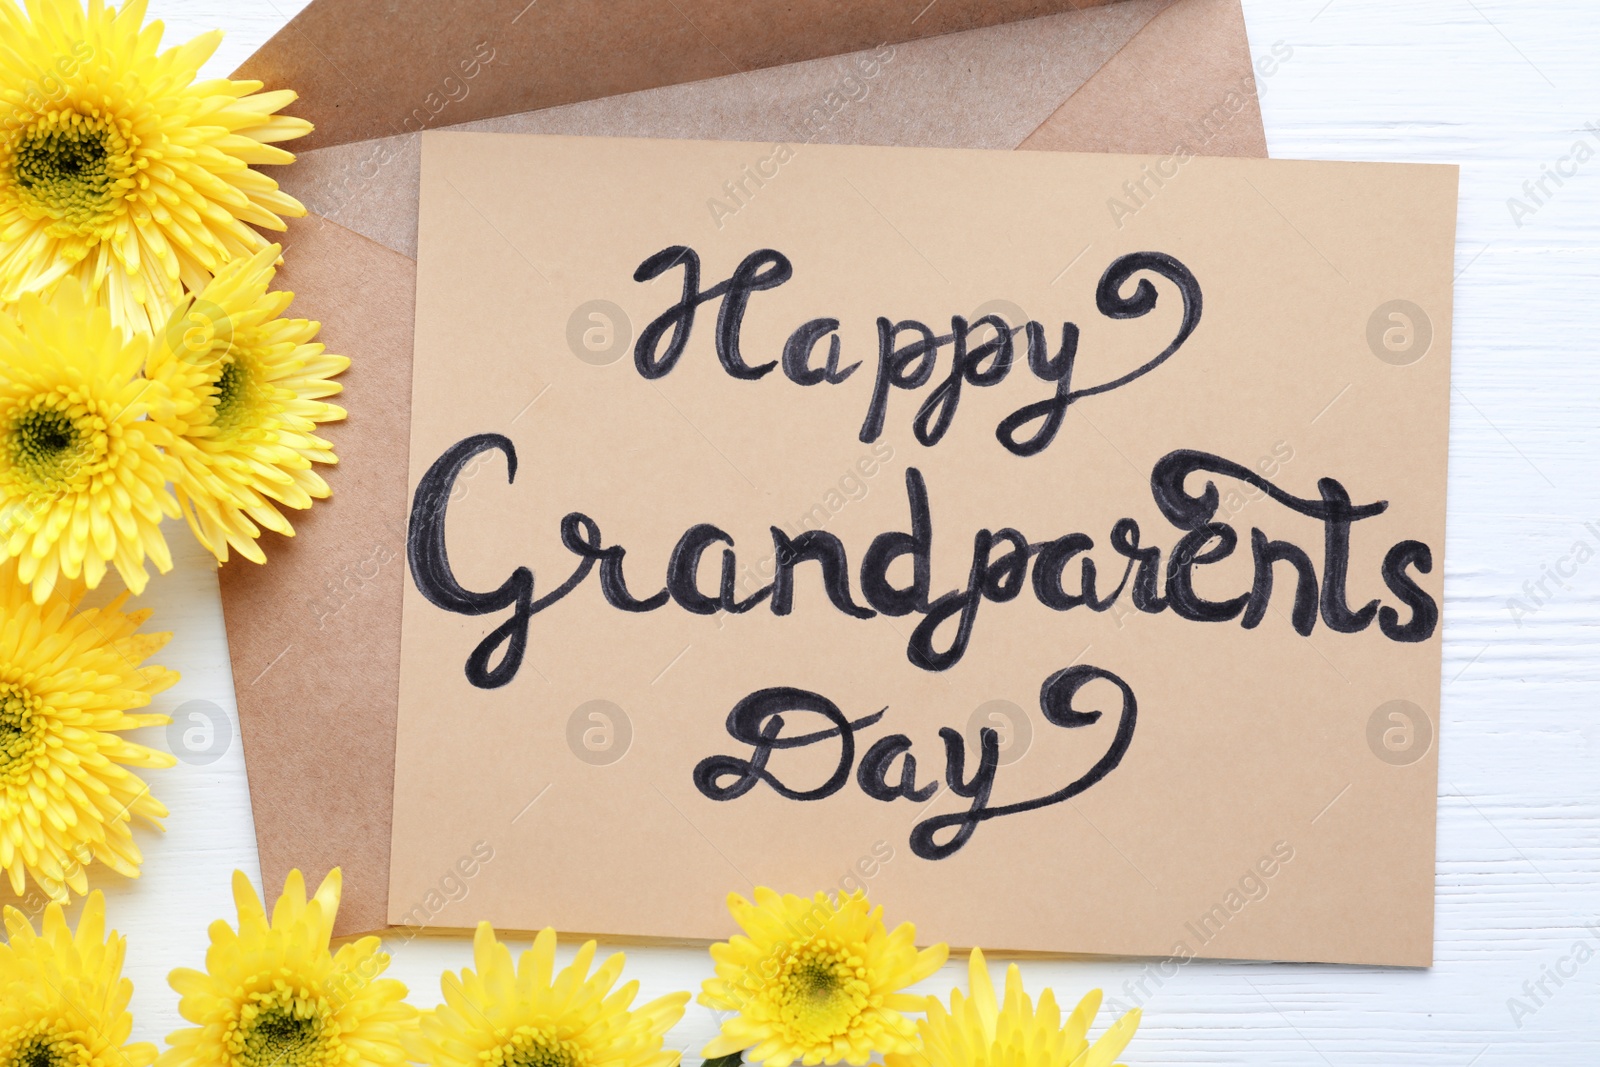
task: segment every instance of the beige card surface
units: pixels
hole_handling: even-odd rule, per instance
[[[995,949],[1429,965],[1431,955],[1455,167],[428,133],[423,148],[408,530],[389,912],[391,922],[687,938],[726,937],[725,893],[763,883],[798,892],[860,886],[928,938]],[[460,862],[474,869],[469,905],[452,901]]]

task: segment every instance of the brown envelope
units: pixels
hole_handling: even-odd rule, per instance
[[[833,0],[797,0],[781,5],[739,4],[718,0],[611,0],[605,4],[528,0],[459,0],[443,5],[404,0],[321,0],[308,6],[241,68],[239,76],[296,88],[303,95],[297,114],[314,122],[318,130],[299,146],[304,150],[440,125],[539,109],[754,70],[1062,12],[1100,7],[1112,0],[883,0],[866,6]],[[491,76],[478,82],[479,65],[493,68]]]
[[[303,93],[296,112],[319,124],[298,164],[276,176],[318,215],[291,224],[281,286],[298,293],[293,312],[323,321],[322,340],[354,361],[343,379],[349,420],[330,430],[341,464],[329,477],[335,496],[298,518],[293,540],[265,534],[266,567],[240,562],[221,569],[221,587],[262,867],[268,885],[278,885],[292,866],[315,878],[336,864],[346,873],[339,934],[386,927],[404,545],[420,128],[749,140],[1118,152],[1266,156],[1266,148],[1240,0],[917,0],[846,9],[834,0],[800,0],[777,8],[703,0],[625,0],[598,19],[588,5],[464,0],[444,7],[413,0],[315,0],[238,72]]]

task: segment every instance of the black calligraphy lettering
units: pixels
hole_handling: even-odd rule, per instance
[[[457,476],[480,454],[495,449],[506,455],[508,483],[514,482],[517,466],[516,450],[510,440],[498,434],[481,434],[466,438],[445,451],[421,478],[414,495],[407,537],[408,564],[415,586],[431,604],[457,614],[480,615],[514,607],[513,614],[482,640],[470,655],[464,669],[469,682],[477,688],[499,688],[513,680],[525,655],[530,617],[566,595],[586,578],[594,562],[585,559],[560,586],[543,598],[534,600],[534,575],[527,567],[518,567],[500,587],[487,593],[473,593],[460,585],[450,566],[445,536],[446,516]],[[497,665],[489,665],[494,653],[504,643],[505,651]]]
[[[970,640],[979,604],[985,599],[1002,602],[1014,599],[1022,589],[1030,551],[1026,538],[1016,530],[1004,529],[997,532],[981,530],[975,537],[967,588],[946,593],[931,604],[909,640],[907,654],[911,662],[925,670],[942,671],[954,666],[963,657]],[[958,617],[957,629],[948,648],[941,652],[933,646],[938,628],[951,617]],[[995,545],[1006,543],[1010,549],[997,560],[991,558]]]
[[[1101,711],[1078,711],[1074,701],[1084,687],[1099,680],[1112,683],[1120,693],[1121,705],[1116,731],[1106,751],[1086,773],[1055,792],[1035,799],[986,807],[994,773],[988,749],[995,732],[985,728],[978,770],[971,781],[962,783],[962,791],[956,790],[960,751],[960,737],[947,729],[940,730],[947,747],[947,780],[957,794],[975,800],[968,810],[932,816],[919,822],[912,831],[909,844],[914,854],[927,860],[945,859],[965,845],[982,821],[1037,810],[1064,802],[1094,786],[1119,766],[1132,743],[1137,719],[1137,701],[1130,686],[1110,671],[1082,663],[1054,673],[1041,685],[1040,706],[1046,720],[1057,726],[1069,729],[1091,726],[1101,719]],[[956,832],[941,844],[935,836],[949,828]]]
[[[887,532],[877,535],[871,543],[861,565],[860,580],[863,596],[873,608],[885,615],[896,617],[927,610],[931,579],[932,526],[927,492],[923,477],[916,467],[907,467],[905,480],[911,515],[911,533]],[[912,556],[913,576],[911,586],[897,589],[889,580],[888,571],[894,561],[904,555]]]
[[[841,323],[836,318],[817,318],[809,321],[796,328],[786,343],[783,351],[782,364],[786,376],[797,384],[810,386],[822,383],[837,384],[846,380],[860,367],[860,361],[842,369],[839,367],[841,343],[837,332]],[[830,342],[824,367],[811,367],[809,358],[815,346],[825,336]]]
[[[913,419],[913,431],[919,442],[926,446],[935,445],[945,436],[955,416],[964,383],[976,387],[992,386],[1003,380],[1010,370],[1013,360],[1012,330],[1000,316],[987,315],[970,324],[961,316],[952,316],[953,354],[949,373],[943,381],[933,389]],[[996,332],[994,337],[969,350],[970,335],[981,326],[988,326]]]
[[[701,794],[712,800],[729,801],[743,795],[762,781],[780,795],[793,800],[810,801],[823,799],[836,793],[848,781],[855,751],[855,732],[878,722],[887,709],[851,722],[833,702],[817,693],[792,687],[774,687],[754,692],[739,701],[727,716],[726,729],[730,736],[753,749],[750,759],[727,756],[710,756],[694,768],[693,779]],[[807,746],[834,738],[840,738],[839,759],[828,780],[809,790],[789,786],[766,767],[773,752]],[[809,734],[782,737],[786,711],[820,715],[831,725]],[[734,780],[725,786],[721,782],[731,775]]]
[[[1249,596],[1249,603],[1241,622],[1242,628],[1253,629],[1266,617],[1274,582],[1273,565],[1279,562],[1290,562],[1296,573],[1296,591],[1290,617],[1293,628],[1302,636],[1308,636],[1313,630],[1318,613],[1319,587],[1314,565],[1306,552],[1290,542],[1270,540],[1260,529],[1252,529],[1252,547],[1255,569],[1254,583]]]
[[[1381,631],[1389,639],[1400,642],[1418,642],[1426,640],[1434,634],[1440,612],[1436,601],[1405,572],[1407,567],[1413,566],[1422,574],[1432,573],[1432,552],[1426,544],[1415,540],[1405,540],[1394,545],[1385,556],[1382,567],[1382,575],[1387,586],[1412,612],[1410,620],[1401,625],[1398,613],[1394,608],[1385,606],[1380,609],[1378,619]]]
[[[905,734],[893,734],[880,739],[871,746],[862,758],[857,773],[858,783],[863,792],[874,799],[889,801],[902,798],[920,802],[930,799],[938,789],[937,783],[931,783],[919,790],[916,785],[916,758],[911,754],[912,742]],[[900,778],[896,784],[890,785],[887,780],[889,770],[897,759],[902,760]]]
[[[776,565],[770,611],[775,615],[788,615],[792,612],[795,568],[801,563],[814,560],[820,564],[825,594],[836,609],[853,617],[863,619],[875,617],[875,611],[855,603],[850,594],[848,558],[842,542],[833,534],[819,530],[808,530],[792,539],[778,527],[771,527]]]
[[[1053,397],[1022,406],[1001,421],[995,431],[999,442],[1014,455],[1025,457],[1034,455],[1050,445],[1056,437],[1072,399],[1071,381],[1080,337],[1079,327],[1071,323],[1063,323],[1061,344],[1055,357],[1048,356],[1044,328],[1039,322],[1029,321],[1025,327],[1028,344],[1028,364],[1035,377],[1056,387]],[[1040,426],[1029,439],[1019,440],[1017,435],[1021,429],[1038,419]]]
[[[1205,600],[1195,592],[1193,582],[1193,567],[1218,561],[1230,556],[1237,546],[1238,537],[1232,527],[1221,523],[1209,523],[1186,534],[1174,548],[1168,561],[1167,584],[1168,601],[1176,615],[1189,620],[1213,622],[1232,620],[1243,611],[1250,598],[1249,592],[1221,602]]]
[[[877,319],[879,343],[878,369],[867,413],[858,436],[861,443],[872,443],[883,433],[890,387],[906,390],[920,389],[932,376],[939,346],[949,339],[937,337],[929,327],[912,319],[893,323],[884,316]],[[904,345],[896,345],[901,332],[915,333],[918,338]]]
[[[678,363],[690,338],[699,305],[720,297],[715,344],[717,356],[725,371],[736,379],[758,380],[777,366],[777,360],[753,367],[744,362],[740,342],[741,327],[751,294],[779,286],[792,277],[792,264],[784,255],[771,249],[760,249],[746,256],[728,279],[704,290],[699,290],[700,262],[697,253],[685,246],[671,246],[645,259],[633,274],[636,282],[651,281],[680,264],[685,269],[680,299],[641,331],[635,346],[635,368],[642,377],[654,380],[669,374]],[[661,342],[671,332],[663,352]]]

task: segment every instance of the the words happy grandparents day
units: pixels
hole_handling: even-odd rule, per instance
[[[425,600],[446,611],[472,617],[510,611],[466,658],[465,677],[478,689],[494,689],[514,681],[527,650],[531,619],[567,596],[596,572],[605,603],[620,611],[646,614],[672,606],[695,615],[742,614],[764,606],[776,617],[793,613],[797,572],[810,562],[831,607],[846,618],[921,616],[906,645],[907,660],[920,671],[941,672],[957,666],[968,649],[982,604],[1014,601],[1026,591],[1052,611],[1109,612],[1125,595],[1136,611],[1254,629],[1265,621],[1276,577],[1294,583],[1287,623],[1303,638],[1320,622],[1336,634],[1355,634],[1374,626],[1390,642],[1422,642],[1434,636],[1439,604],[1413,577],[1433,571],[1433,550],[1420,540],[1400,539],[1384,553],[1379,574],[1392,599],[1352,606],[1347,595],[1353,527],[1388,510],[1387,500],[1359,502],[1331,475],[1318,479],[1316,497],[1296,496],[1245,464],[1199,450],[1175,449],[1153,463],[1149,484],[1154,504],[1178,535],[1169,551],[1146,541],[1137,520],[1115,521],[1097,563],[1095,537],[1074,531],[1037,540],[1012,527],[976,531],[965,586],[936,593],[931,580],[936,489],[915,465],[904,472],[910,529],[881,532],[867,544],[854,568],[845,542],[827,530],[771,531],[774,571],[770,583],[743,596],[733,536],[710,522],[694,524],[675,543],[661,588],[639,597],[624,576],[625,546],[605,543],[597,520],[574,510],[560,521],[560,541],[576,560],[562,582],[536,596],[533,569],[519,565],[497,589],[476,592],[461,586],[450,566],[445,522],[456,479],[475,458],[495,450],[505,455],[508,482],[516,481],[517,451],[501,434],[478,433],[449,446],[418,480],[409,517],[408,558],[412,579]],[[726,375],[753,384],[775,373],[801,389],[871,381],[857,437],[866,445],[881,439],[895,394],[920,394],[910,427],[920,446],[935,449],[951,429],[966,390],[994,388],[1013,376],[1040,386],[1045,395],[1013,410],[993,430],[1001,454],[1023,464],[1050,448],[1071,405],[1129,385],[1172,358],[1198,329],[1203,311],[1202,284],[1184,264],[1163,252],[1136,252],[1113,259],[1097,282],[1094,306],[1109,321],[1149,315],[1165,288],[1182,302],[1181,322],[1165,347],[1116,379],[1084,385],[1074,381],[1080,328],[1064,321],[1054,345],[1041,322],[952,315],[948,333],[913,319],[876,318],[876,365],[857,379],[863,360],[841,365],[840,319],[816,317],[794,328],[777,359],[751,364],[740,341],[751,298],[791,281],[795,268],[783,253],[764,248],[748,254],[726,279],[702,289],[700,256],[691,248],[673,245],[644,259],[632,276],[642,284],[681,271],[680,298],[641,331],[634,348],[634,370],[647,382],[665,378],[687,355],[702,304],[718,303],[711,348]],[[749,754],[709,756],[693,769],[694,784],[708,800],[731,801],[761,784],[794,801],[822,800],[847,786],[853,765],[858,786],[873,799],[927,801],[939,786],[917,781],[911,739],[898,733],[879,738],[856,762],[856,733],[876,725],[889,708],[853,719],[821,693],[783,686],[752,691],[728,712],[726,730]],[[1120,693],[1121,711],[1105,752],[1087,772],[1048,795],[1007,804],[989,803],[999,765],[999,735],[981,730],[976,768],[969,771],[962,733],[942,727],[947,786],[971,807],[922,819],[910,834],[913,853],[928,860],[958,852],[983,821],[1061,803],[1098,783],[1120,763],[1133,739],[1138,704],[1131,685],[1107,669],[1076,663],[1053,673],[1040,686],[1040,711],[1051,724],[1068,729],[1095,724],[1102,714],[1074,706],[1080,689],[1106,682]],[[1286,511],[1322,523],[1322,546],[1309,550],[1255,526],[1243,535],[1218,517],[1220,494],[1213,480],[1191,492],[1189,475],[1210,475],[1246,483]],[[802,787],[768,766],[775,752],[814,745],[836,745],[839,763],[827,780]],[[1225,600],[1208,599],[1196,590],[1195,571],[1244,550],[1253,562],[1253,583]],[[703,556],[721,545],[721,586],[710,593],[700,583]],[[909,581],[896,582],[889,571],[902,558],[910,560]],[[809,732],[784,728],[803,714],[817,717]]]

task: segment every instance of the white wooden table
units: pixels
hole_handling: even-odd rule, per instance
[[[1575,141],[1600,154],[1600,79],[1600,8],[1586,0],[1246,0],[1253,50],[1288,42],[1294,55],[1262,88],[1268,141],[1274,157],[1457,162],[1462,164],[1455,341],[1437,873],[1437,965],[1429,970],[1193,962],[1158,987],[1146,979],[1145,1025],[1124,1058],[1132,1064],[1435,1065],[1600,1064],[1600,961],[1600,862],[1600,343],[1600,157],[1577,164]],[[202,964],[208,922],[232,914],[228,879],[234,867],[258,875],[246,777],[235,723],[222,758],[153,775],[172,813],[165,837],[140,832],[147,872],[137,883],[107,886],[112,924],[129,935],[137,1038],[159,1040],[181,1023],[164,977],[173,966]],[[170,705],[207,700],[232,715],[233,697],[214,569],[182,529],[174,529],[179,565],[146,594],[159,626],[177,633],[161,661],[184,673]],[[220,25],[229,36],[207,73],[225,75],[301,7],[301,0],[152,0],[152,15],[167,21],[170,42]],[[419,1006],[437,1004],[439,971],[470,962],[465,938],[423,938],[397,949],[391,973],[407,981]],[[1149,961],[1028,962],[1030,984],[1054,984],[1068,997],[1097,984],[1125,1000]],[[700,950],[654,948],[629,951],[645,997],[698,985],[709,965]],[[708,1010],[693,1006],[671,1036],[691,1066],[715,1024]],[[1567,175],[1534,204],[1523,187],[1559,165]],[[927,986],[943,993],[960,978],[953,964]],[[1523,198],[1534,210],[1514,218],[1510,197]],[[1515,1018],[1508,1001],[1516,997],[1529,1009]]]

